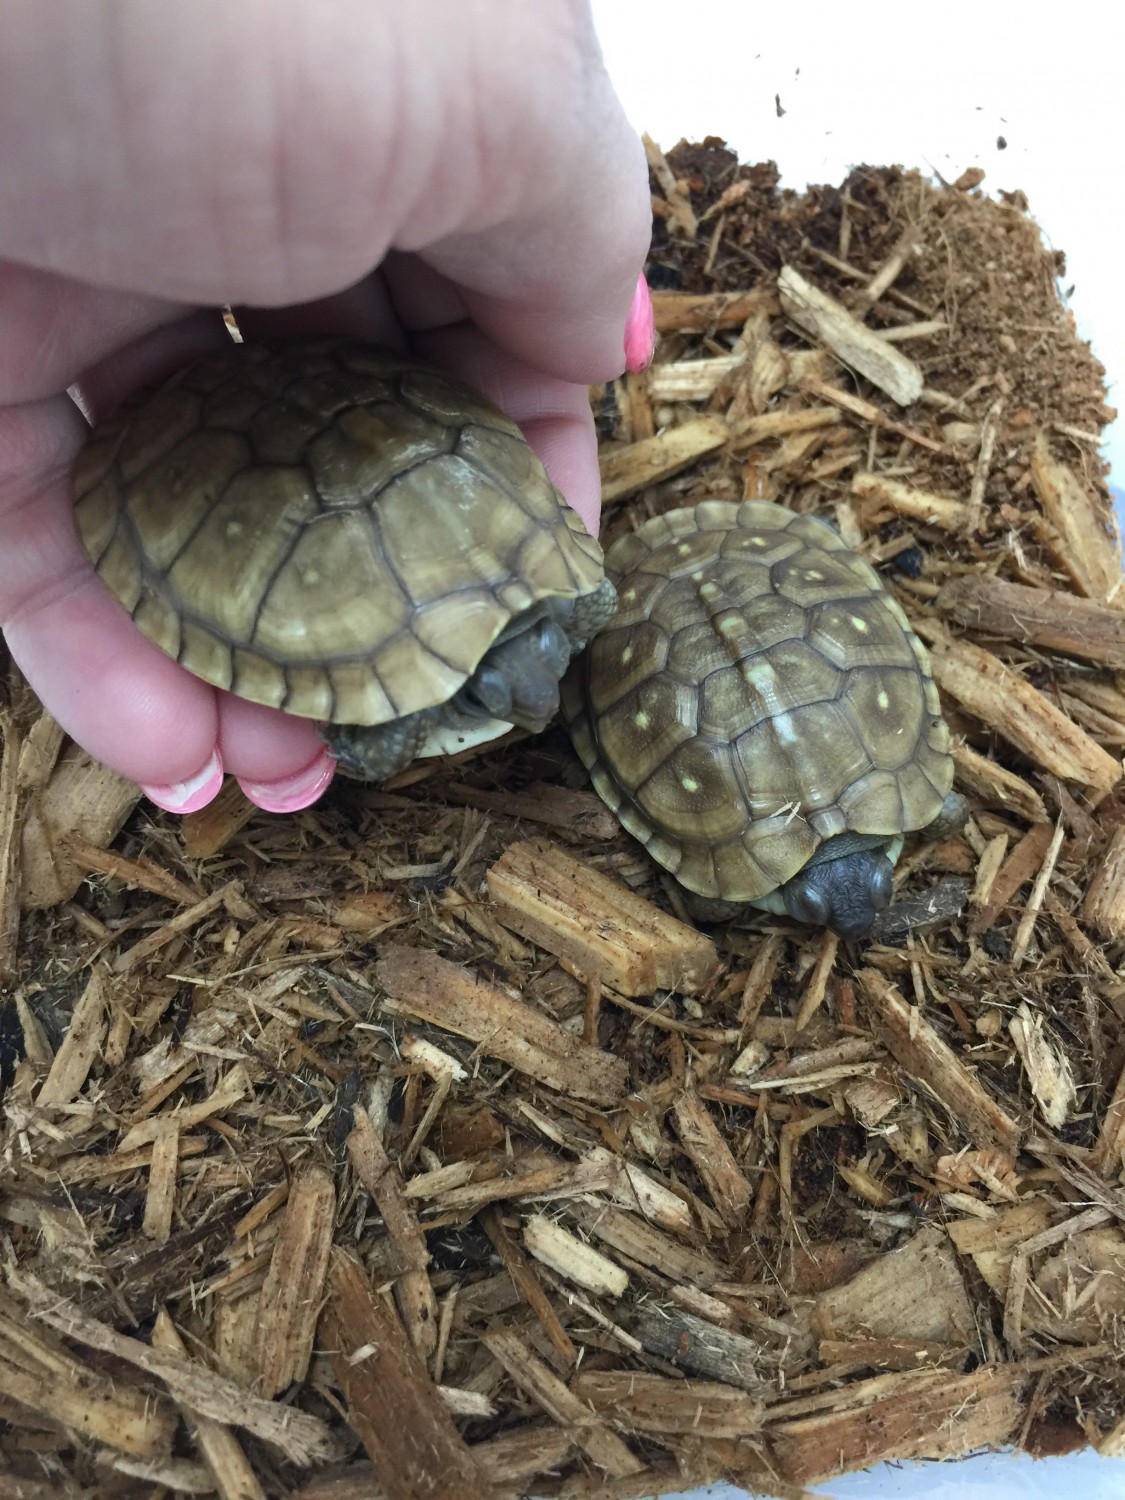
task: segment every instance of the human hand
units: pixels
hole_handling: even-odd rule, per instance
[[[246,338],[343,332],[411,350],[474,383],[518,420],[561,491],[595,530],[600,492],[586,384],[615,376],[627,362],[638,369],[652,352],[651,307],[638,281],[651,223],[643,154],[602,69],[584,0],[416,0],[409,6],[358,0],[197,0],[191,7],[151,6],[140,0],[9,0],[0,12],[0,475],[0,625],[12,654],[48,709],[90,754],[139,783],[158,804],[184,813],[211,801],[229,770],[258,805],[280,812],[307,805],[326,788],[334,770],[312,723],[247,703],[193,678],[143,637],[97,579],[73,530],[70,469],[88,427],[68,388],[93,418],[227,337],[216,308],[232,303]]]

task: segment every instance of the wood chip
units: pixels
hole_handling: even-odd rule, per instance
[[[688,360],[654,366],[649,370],[647,382],[649,398],[652,402],[703,401],[712,395],[721,382],[728,378],[744,362],[741,355],[726,355],[699,360]]]
[[[624,1433],[677,1434],[699,1437],[746,1439],[758,1426],[762,1407],[744,1392],[722,1383],[696,1380],[675,1380],[649,1371],[590,1371],[579,1374],[571,1386],[576,1395]]]
[[[937,607],[946,615],[986,635],[1066,653],[1120,670],[1125,670],[1125,614],[1094,601],[1055,591],[1035,588],[990,577],[968,575],[949,582],[938,596]]]
[[[321,1166],[303,1168],[292,1183],[261,1296],[257,1385],[264,1395],[273,1397],[304,1378],[309,1364],[325,1284],[335,1211],[335,1193],[331,1177]]]
[[[835,427],[839,421],[838,413],[834,408],[812,407],[794,410],[770,412],[763,415],[750,418],[736,428],[733,435],[732,445],[740,451],[748,445],[760,443],[771,438]]]
[[[1034,877],[1045,859],[1054,837],[1054,831],[1049,823],[1039,823],[1032,826],[1006,858],[992,879],[988,899],[969,920],[969,930],[974,936],[986,931],[1009,905],[1022,886]]]
[[[370,1289],[369,1278],[353,1256],[337,1247],[332,1253],[328,1278],[329,1299],[321,1316],[321,1339],[332,1361],[335,1378],[347,1404],[348,1419],[373,1462],[388,1500],[477,1500],[488,1492],[488,1478],[461,1436],[407,1334],[385,1300]]]
[[[1097,505],[1086,487],[1073,471],[1052,456],[1045,431],[1036,433],[1032,456],[1031,471],[1032,482],[1048,520],[1063,540],[1062,557],[1075,588],[1088,598],[1100,602],[1110,602],[1118,596],[1122,583],[1122,556],[1120,542],[1112,532],[1108,507]]]
[[[185,1409],[185,1415],[194,1440],[214,1480],[222,1500],[266,1500],[266,1493],[258,1481],[236,1436],[227,1425]],[[166,1312],[162,1310],[154,1325],[152,1338],[153,1346],[186,1357],[187,1351],[182,1339]]]
[[[1043,1017],[1034,1014],[1026,1003],[1021,1003],[1017,1015],[1010,1020],[1009,1028],[1033,1092],[1045,1120],[1052,1129],[1059,1130],[1069,1120],[1076,1098],[1076,1090],[1070,1066],[1058,1046],[1046,1035]]]
[[[1114,941],[1125,936],[1125,826],[1119,826],[1112,834],[1100,865],[1095,872],[1083,903],[1083,916],[1102,935]]]
[[[831,403],[848,412],[872,428],[893,432],[920,448],[932,452],[941,452],[942,444],[914,427],[897,421],[872,403],[818,377],[805,375],[800,381],[800,389],[809,395]]]
[[[143,1222],[143,1232],[158,1243],[166,1243],[171,1233],[180,1158],[180,1128],[174,1119],[165,1119],[153,1142],[149,1167],[149,1180]]]
[[[42,909],[73,898],[86,873],[81,865],[70,854],[72,845],[106,848],[117,835],[142,794],[136,784],[101,766],[71,744],[56,764],[47,784],[31,798],[22,829],[20,860],[22,903],[25,909]]]
[[[715,1206],[725,1223],[733,1229],[738,1227],[745,1221],[752,1195],[751,1186],[738,1166],[732,1152],[715,1125],[707,1108],[695,1094],[684,1094],[674,1102],[673,1117],[684,1149],[694,1162],[707,1186]]]
[[[1035,923],[1042,906],[1048,883],[1054,871],[1062,845],[1065,830],[1061,820],[1053,833],[1036,876],[1013,941],[1010,958],[1013,969],[1018,968],[1026,955],[1035,927]]]
[[[33,1317],[66,1336],[124,1360],[162,1381],[176,1401],[205,1416],[242,1427],[270,1443],[297,1465],[338,1456],[339,1447],[329,1428],[317,1417],[276,1404],[253,1395],[200,1362],[151,1348],[80,1312],[71,1300],[61,1296],[35,1277],[23,1272],[9,1274],[9,1282],[26,1303]]]
[[[763,1389],[760,1368],[764,1352],[761,1345],[743,1335],[721,1328],[694,1315],[675,1308],[658,1308],[648,1305],[638,1309],[629,1323],[629,1328],[648,1351],[685,1370],[709,1379],[714,1379],[756,1395]]]
[[[622,450],[604,453],[600,461],[602,507],[609,507],[648,487],[673,476],[702,457],[723,447],[730,435],[725,422],[715,416],[701,416],[691,421],[671,427],[650,438],[643,439]]]
[[[595,976],[618,993],[628,996],[651,995],[658,989],[673,989],[691,995],[701,990],[717,966],[717,952],[709,938],[544,840],[511,845],[486,874],[494,910],[502,922],[557,957],[569,971],[584,980]]]
[[[209,859],[221,852],[240,830],[261,812],[247,797],[234,777],[227,777],[218,795],[205,807],[184,817],[180,825],[185,850],[193,859]]]
[[[427,1271],[430,1261],[430,1253],[413,1205],[408,1201],[401,1177],[388,1156],[369,1116],[361,1106],[356,1106],[353,1113],[353,1127],[347,1138],[348,1155],[356,1174],[383,1217],[387,1233],[396,1250],[401,1271],[394,1284],[395,1301],[413,1344],[424,1360],[434,1353],[437,1335],[437,1302]]]
[[[969,507],[962,501],[932,492],[923,490],[877,473],[859,472],[851,479],[850,492],[855,499],[873,507],[884,507],[892,513],[906,516],[919,522],[953,532],[961,532],[969,527],[971,517]]]
[[[442,788],[442,799],[502,815],[606,841],[616,837],[618,825],[609,810],[593,792],[536,782],[520,792],[488,791],[465,785],[447,785]]]
[[[574,1437],[591,1461],[611,1475],[620,1477],[637,1474],[643,1467],[626,1445],[599,1420],[588,1406],[568,1389],[543,1363],[528,1351],[514,1330],[494,1329],[483,1334],[482,1341],[516,1384],[554,1419],[572,1429]]]
[[[833,298],[811,284],[791,266],[785,264],[779,272],[777,284],[783,310],[806,332],[830,349],[846,365],[862,374],[901,406],[909,406],[920,398],[924,384],[921,370],[915,362],[892,347]]]
[[[992,654],[968,642],[930,636],[930,658],[938,686],[1048,772],[1064,780],[1077,781],[1105,793],[1122,779],[1122,762],[1105,751],[1023,677]]]
[[[574,1365],[577,1360],[577,1349],[562,1324],[532,1264],[519,1245],[509,1233],[497,1209],[490,1206],[481,1211],[480,1221],[522,1297],[534,1313],[565,1365]]]
[[[694,238],[698,227],[696,218],[660,147],[649,135],[643,133],[642,140],[650,168],[665,196],[666,205],[670,216],[681,233],[688,239]]]
[[[116,1378],[78,1358],[57,1338],[31,1323],[16,1298],[0,1293],[0,1396],[42,1416],[49,1423],[59,1422],[87,1441],[109,1445],[117,1451],[141,1458],[157,1457],[170,1451],[175,1428],[175,1414],[166,1401],[153,1399],[150,1391]]]
[[[529,1253],[566,1279],[575,1282],[598,1295],[615,1298],[623,1296],[628,1287],[628,1275],[620,1266],[544,1215],[538,1214],[529,1217],[524,1226],[523,1242]]]
[[[1021,1419],[1020,1392],[1027,1378],[1017,1366],[987,1366],[965,1375],[949,1371],[921,1371],[879,1376],[855,1384],[825,1412],[778,1422],[769,1429],[770,1442],[783,1477],[794,1483],[809,1485],[827,1481],[853,1469],[886,1461],[950,1458],[980,1447],[998,1447],[1013,1435]],[[933,1419],[938,1409],[945,1414],[939,1423]]]
[[[817,1328],[824,1338],[837,1339],[862,1333],[879,1338],[902,1337],[944,1346],[974,1344],[976,1337],[973,1313],[956,1255],[945,1235],[939,1230],[925,1229],[912,1236],[905,1245],[877,1259],[849,1280],[817,1296],[814,1315]]]
[[[703,1288],[713,1286],[720,1277],[720,1269],[712,1259],[676,1241],[653,1224],[638,1216],[595,1201],[579,1201],[569,1205],[569,1212],[585,1230],[630,1259],[657,1270],[674,1282],[686,1281]]]
[[[986,804],[1007,808],[1030,822],[1045,824],[1048,820],[1046,807],[1040,794],[1020,776],[964,745],[955,742],[953,748],[956,783],[967,791],[972,791]]]
[[[109,1001],[109,982],[104,966],[99,964],[92,970],[85,988],[75,1007],[64,1039],[38,1094],[39,1106],[62,1105],[69,1103],[82,1088],[98,1054],[107,1030],[106,1014]]]
[[[875,970],[867,968],[856,977],[877,1018],[878,1028],[889,1050],[913,1078],[930,1090],[961,1123],[969,1139],[979,1144],[995,1146],[1011,1158],[1020,1145],[1020,1125],[1006,1113],[915,1008],[908,1005],[897,989]]]
[[[771,289],[703,294],[658,290],[652,291],[655,325],[658,332],[694,331],[701,332],[741,326],[755,314],[777,312],[780,306],[777,294]]]
[[[376,976],[391,997],[383,1005],[391,1014],[409,1014],[474,1041],[488,1055],[499,1058],[551,1088],[608,1106],[619,1102],[624,1092],[627,1071],[622,1060],[588,1045],[538,1011],[429,952],[392,943],[375,966]]]

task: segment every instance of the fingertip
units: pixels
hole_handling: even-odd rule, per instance
[[[626,370],[632,374],[640,373],[651,363],[655,352],[655,316],[650,291],[643,271],[638,280],[625,330],[624,347]]]
[[[198,811],[214,800],[222,786],[224,774],[222,760],[218,750],[214,750],[198,772],[179,781],[165,784],[150,784],[140,783],[142,790],[151,802],[165,811],[182,815]]]
[[[311,763],[294,773],[271,781],[256,781],[238,776],[238,783],[249,800],[262,810],[273,813],[289,813],[302,810],[318,801],[334,778],[336,763],[326,751],[320,751]]]

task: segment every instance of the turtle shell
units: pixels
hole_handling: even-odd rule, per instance
[[[828,524],[768,502],[705,502],[656,517],[609,548],[605,568],[618,587],[619,611],[564,681],[563,704],[574,742],[599,794],[659,863],[695,895],[735,902],[760,901],[799,872],[827,839],[849,832],[890,838],[932,823],[952,785],[950,741],[925,649],[872,567],[848,548]]]
[[[95,428],[75,470],[76,516],[81,538],[102,579],[145,635],[197,676],[249,700],[327,722],[375,726],[447,701],[465,682],[509,622],[548,597],[578,598],[597,589],[603,577],[601,549],[556,490],[514,422],[474,390],[446,374],[355,340],[276,345],[236,345],[199,359]]]

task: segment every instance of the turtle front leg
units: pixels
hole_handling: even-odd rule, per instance
[[[438,707],[422,710],[384,724],[371,726],[330,723],[320,731],[330,753],[344,772],[365,781],[382,781],[410,765],[419,755],[442,709]]]

